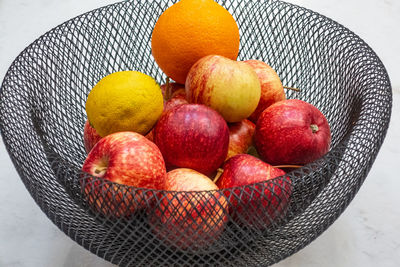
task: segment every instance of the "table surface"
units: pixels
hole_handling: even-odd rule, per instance
[[[364,184],[350,205],[333,225],[311,244],[294,255],[274,265],[274,267],[309,266],[332,266],[395,267],[400,266],[400,209],[396,206],[400,201],[400,182],[395,168],[400,158],[400,52],[400,0],[340,0],[330,1],[308,0],[287,0],[291,2],[312,9],[337,21],[356,33],[369,44],[382,60],[387,69],[392,80],[394,102],[391,122],[387,136],[379,154]],[[58,229],[36,205],[21,181],[14,168],[6,151],[2,139],[0,142],[0,267],[20,266],[37,267],[114,266],[85,250]],[[66,0],[62,1],[40,0],[33,1],[25,0],[0,0],[0,81],[2,81],[7,69],[18,54],[35,39],[46,31],[72,17],[101,6],[115,2],[108,0]]]

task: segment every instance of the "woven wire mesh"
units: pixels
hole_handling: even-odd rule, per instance
[[[336,22],[309,10],[279,1],[219,1],[235,17],[240,29],[242,43],[238,60],[259,59],[270,64],[277,72],[285,85],[301,88],[301,92],[286,91],[288,98],[297,98],[312,103],[326,115],[332,130],[332,146],[330,152],[322,159],[268,182],[220,191],[202,192],[168,192],[129,187],[99,180],[79,171],[86,156],[83,139],[83,129],[86,119],[85,102],[90,89],[103,77],[113,72],[123,70],[138,70],[154,77],[161,84],[166,78],[151,56],[150,41],[152,29],[159,15],[176,1],[157,0],[153,1],[130,1],[118,3],[89,12],[70,20],[46,33],[25,49],[12,64],[4,79],[1,89],[0,117],[2,137],[12,160],[27,189],[43,211],[58,227],[79,244],[106,260],[122,266],[216,265],[225,266],[267,266],[279,261],[301,249],[317,237],[332,224],[352,200],[368,173],[384,139],[390,118],[392,96],[390,83],[385,69],[378,57],[360,38]]]

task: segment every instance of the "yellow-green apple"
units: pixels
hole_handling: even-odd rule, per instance
[[[246,63],[229,59],[225,57],[217,55],[209,55],[198,60],[190,69],[186,79],[185,87],[187,99],[190,103],[197,103],[206,105],[214,109],[220,113],[227,122],[238,122],[250,116],[256,108],[260,99],[261,89],[259,80],[255,71]]]
[[[286,97],[282,83],[278,75],[273,68],[272,68],[266,63],[262,61],[258,60],[247,60],[242,62],[247,64],[254,69],[257,75],[260,82],[261,88],[261,95],[260,100],[256,109],[249,117],[248,119],[257,124],[257,120],[261,113],[269,106],[276,102],[287,99]]]
[[[253,135],[255,130],[255,124],[248,120],[246,118],[240,122],[234,123],[228,123],[229,131],[229,146],[227,155],[226,160],[237,154],[243,154],[247,153],[248,149],[252,144]]]
[[[247,154],[240,154],[234,156],[224,163],[222,174],[215,184],[221,189],[228,188],[224,192],[228,199],[231,215],[236,222],[241,225],[250,226],[261,229],[269,226],[283,217],[286,213],[292,188],[290,179],[285,176],[285,172],[266,163],[259,159]]]
[[[154,129],[154,141],[160,150],[168,167],[176,167],[191,168],[204,174],[208,175],[215,171],[224,161],[227,154],[229,142],[229,130],[226,122],[216,111],[204,105],[196,104],[184,104],[175,107],[168,111],[162,114]]]
[[[108,216],[117,216],[115,217],[127,216],[136,210],[141,208],[140,201],[133,199],[133,191],[138,192],[131,188],[119,185],[131,186],[138,188],[163,189],[165,185],[166,175],[166,167],[161,153],[157,146],[140,134],[133,132],[117,132],[104,137],[94,146],[85,159],[82,169],[83,172],[91,175],[88,179],[83,179],[84,187],[84,191],[88,198],[89,204],[94,205],[96,210]],[[103,180],[107,181],[102,183]]]
[[[156,236],[168,244],[176,247],[182,249],[198,250],[210,245],[217,239],[223,230],[228,218],[227,202],[224,195],[218,191],[218,187],[207,177],[200,173],[191,169],[184,168],[180,168],[168,172],[165,187],[166,193],[161,197],[160,204],[153,209],[148,211],[149,221]]]
[[[97,132],[90,124],[88,120],[86,120],[84,127],[84,136],[83,134],[84,140],[84,145],[86,153],[89,153],[90,151],[93,147],[101,138],[101,137]]]
[[[263,160],[273,165],[303,165],[316,160],[326,154],[329,150],[331,139],[331,134],[328,122],[324,115],[314,106],[304,101],[296,99],[291,99],[278,102],[272,105],[262,112],[256,126],[254,140],[257,151]]]

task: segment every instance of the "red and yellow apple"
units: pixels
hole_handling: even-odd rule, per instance
[[[254,227],[259,229],[267,227],[281,218],[285,215],[287,209],[292,188],[290,179],[284,176],[285,172],[266,163],[259,159],[247,154],[239,154],[226,161],[223,167],[223,172],[216,184],[221,189],[231,189],[224,192],[227,197],[230,204],[230,212],[232,217],[238,224],[248,226]]]
[[[260,100],[256,109],[250,116],[248,119],[255,123],[257,123],[258,118],[263,111],[269,106],[276,102],[281,101],[286,99],[286,97],[282,83],[278,75],[273,68],[272,68],[266,63],[262,61],[258,60],[247,60],[242,62],[247,64],[255,70],[261,85],[261,93]]]
[[[331,134],[328,122],[324,115],[314,106],[304,101],[296,99],[291,99],[278,102],[272,105],[262,112],[256,126],[254,140],[257,151],[263,160],[273,165],[303,165],[312,162],[325,155],[329,150],[331,139]]]
[[[213,173],[224,161],[228,152],[229,138],[229,130],[226,122],[216,111],[204,105],[194,104],[184,104],[175,107],[163,114],[157,123],[154,129],[154,141],[161,151],[165,161],[168,166],[172,166],[193,169],[207,175]]]
[[[84,136],[84,145],[86,153],[89,153],[94,146],[101,138],[101,137],[97,132],[90,124],[88,120],[86,120],[84,127],[84,133],[83,138]]]
[[[218,192],[218,188],[209,178],[198,172],[187,168],[180,168],[168,172],[165,186],[165,190],[169,191],[161,198],[160,203],[154,210],[149,210],[148,215],[150,224],[156,236],[170,245],[184,250],[189,248],[193,250],[198,250],[210,245],[216,240],[223,230],[227,220],[228,211],[227,206],[227,202],[224,195]]]
[[[206,105],[218,111],[227,122],[238,122],[250,116],[256,108],[260,99],[261,89],[259,80],[255,71],[246,63],[229,59],[222,56],[215,55],[211,55],[202,58],[195,63],[191,68],[187,76],[185,86],[187,100],[191,103],[197,103]]]
[[[245,119],[240,122],[228,124],[229,130],[229,143],[228,154],[225,160],[227,160],[233,156],[239,154],[243,154],[247,153],[248,149],[252,144],[253,135],[255,130],[256,125],[249,120]]]
[[[118,185],[124,185],[138,188],[163,189],[165,185],[166,175],[166,167],[161,153],[157,146],[140,134],[133,132],[117,132],[104,137],[95,145],[87,156],[82,168],[82,171],[90,175],[87,179],[83,179],[84,187],[84,191],[88,199],[89,204],[104,215],[117,217],[128,216],[141,207],[140,202],[145,200],[133,198],[132,188]],[[105,184],[101,180],[106,180]]]

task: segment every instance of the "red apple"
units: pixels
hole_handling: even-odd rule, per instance
[[[218,188],[209,178],[198,172],[187,168],[180,168],[168,172],[165,186],[165,190],[172,191],[165,194],[160,203],[154,210],[149,211],[149,221],[156,236],[170,245],[183,249],[189,249],[196,250],[209,246],[212,242],[216,240],[223,230],[226,222],[228,213],[227,202],[223,194],[217,192]]]
[[[237,154],[243,154],[247,153],[248,149],[252,144],[253,135],[255,130],[255,124],[248,120],[245,119],[240,122],[228,124],[229,130],[229,143],[228,154],[226,160]]]
[[[263,111],[269,106],[276,102],[281,101],[286,99],[286,97],[282,83],[277,73],[266,63],[262,61],[258,60],[247,60],[242,62],[247,64],[254,69],[257,75],[261,85],[261,95],[260,100],[256,109],[250,116],[248,119],[255,123],[257,122],[258,118]]]
[[[154,142],[154,128],[152,128],[151,131],[146,134],[145,137],[149,140],[153,142]]]
[[[250,116],[256,108],[260,99],[261,89],[259,80],[255,71],[247,63],[232,60],[218,55],[211,55],[202,58],[193,65],[190,70],[186,79],[185,87],[187,99],[190,103],[197,103],[209,106],[219,112],[227,122],[238,122]]]
[[[90,124],[88,120],[86,120],[84,127],[84,144],[85,150],[88,154],[90,152],[93,147],[101,138],[101,137],[97,132]]]
[[[169,88],[169,92],[167,89],[167,84],[163,84],[160,86],[164,99],[167,101],[174,95],[175,91],[181,90],[179,89],[185,90],[185,85],[173,82],[169,83],[168,82]]]
[[[163,112],[165,112],[171,109],[176,106],[184,104],[188,104],[188,102],[186,99],[186,94],[184,89],[180,89],[173,92],[170,99],[166,101]]]
[[[196,170],[206,175],[210,174],[218,168],[224,161],[227,155],[229,140],[229,132],[227,124],[221,116],[215,111],[207,106],[196,104],[183,104],[175,107],[163,114],[154,128],[154,140],[161,151],[167,165],[178,167],[189,168]]]
[[[131,186],[139,188],[163,189],[165,185],[166,173],[166,167],[161,153],[157,146],[140,134],[133,132],[118,132],[103,137],[93,148],[87,156],[82,168],[82,171],[94,176],[117,184]],[[84,190],[88,197],[89,203],[95,206],[95,209],[106,215],[121,217],[129,215],[137,209],[141,208],[137,200],[131,198],[132,188],[104,183],[99,180],[95,182],[93,178],[89,178],[84,181],[85,185]]]
[[[303,165],[316,160],[326,154],[329,150],[331,139],[331,134],[328,122],[324,115],[314,106],[306,102],[294,99],[277,102],[263,111],[257,123],[254,139],[257,151],[262,158],[267,162],[273,165]]]
[[[291,192],[291,183],[288,177],[275,178],[286,174],[284,171],[274,167],[248,154],[239,154],[226,161],[223,167],[223,173],[216,183],[220,189],[227,188],[233,188],[230,190],[226,190],[225,193],[231,206],[231,215],[236,222],[242,225],[255,227],[260,229],[269,226],[275,221],[283,217],[286,212]]]
[[[174,97],[186,99],[186,94],[185,87],[182,88],[181,86],[180,88],[173,91],[171,95],[171,98],[175,98]]]
[[[186,99],[186,94],[184,88],[185,87],[178,89],[176,87],[172,94],[170,99],[165,102],[163,112],[165,112],[171,109],[176,106],[184,104],[188,104],[188,102]],[[151,141],[154,142],[154,126],[153,128],[145,137]]]

